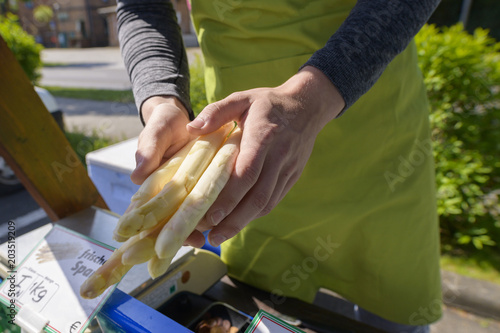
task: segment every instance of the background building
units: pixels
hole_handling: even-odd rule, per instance
[[[24,2],[20,1],[18,6],[18,13],[21,24],[26,31],[35,36],[38,42],[42,43],[45,47],[97,47],[109,45],[109,39],[110,29],[107,18],[99,13],[98,10],[104,7],[108,7],[116,4],[116,0],[33,0]],[[52,17],[49,19],[40,20],[35,12],[38,6],[46,6],[52,10]]]
[[[32,0],[30,1],[19,1],[17,14],[24,29],[35,37],[37,41],[47,47],[93,47],[118,46],[116,15],[116,0]],[[177,18],[184,34],[192,34],[190,15],[185,0],[171,0],[177,12]],[[45,15],[37,15],[37,7],[44,7]]]

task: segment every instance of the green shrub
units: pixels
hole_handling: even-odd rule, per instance
[[[40,53],[43,48],[40,44],[36,43],[34,37],[30,35],[21,28],[18,22],[17,16],[9,14],[5,17],[0,16],[0,34],[5,41],[7,45],[12,51],[18,61],[30,80],[35,84],[40,77],[39,70],[42,65]]]
[[[16,325],[13,325],[8,322],[12,320],[10,317],[10,312],[8,308],[4,305],[0,303],[0,332],[5,333],[20,333],[20,327]]]
[[[481,249],[486,245],[498,247],[500,243],[500,210],[499,206],[500,182],[500,44],[488,36],[488,31],[478,28],[472,35],[464,31],[460,24],[440,30],[432,25],[425,25],[416,37],[419,54],[419,62],[423,72],[431,106],[430,116],[436,165],[437,199],[443,248],[445,252],[454,249],[472,250]]]
[[[202,111],[202,110],[208,103],[206,98],[206,94],[204,76],[204,68],[203,63],[200,56],[197,55],[193,63],[190,64],[190,95],[191,105],[195,115]]]
[[[103,148],[116,143],[114,140],[105,137],[96,131],[95,131],[90,135],[85,134],[82,130],[75,129],[71,132],[66,131],[65,134],[71,146],[84,166],[86,167],[86,162],[85,158],[86,154],[95,150]]]
[[[39,5],[34,8],[33,13],[34,19],[40,23],[44,24],[48,24],[53,18],[54,17],[54,13],[51,7],[47,5]]]

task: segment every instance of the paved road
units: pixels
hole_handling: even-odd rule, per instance
[[[138,117],[138,112],[136,106],[131,103],[106,102],[82,100],[58,97],[56,100],[61,108],[64,112],[64,119],[66,130],[83,132],[89,135],[95,133],[103,137],[107,137],[116,141],[121,141],[130,138],[138,136],[143,127]]]
[[[106,48],[74,49],[45,49],[42,53],[42,62],[49,64],[53,64],[56,66],[46,67],[42,68],[42,77],[40,84],[44,86],[54,86],[122,90],[126,90],[132,88],[122,60],[119,48],[115,47],[108,47]],[[185,36],[186,44],[194,46],[187,49],[188,58],[191,62],[200,52],[192,36]]]
[[[442,319],[437,323],[431,326],[431,333],[500,333],[500,323],[497,321],[476,316],[461,310],[456,309],[449,307],[445,307]]]
[[[38,205],[28,192],[24,189],[8,195],[0,196],[0,244],[4,243],[7,239],[8,229],[7,230],[9,220],[13,220],[16,224],[16,234],[20,235],[46,224],[50,222],[50,220],[42,209]]]
[[[70,87],[87,88],[107,89],[118,90],[126,90],[132,88],[125,70],[121,68],[114,68],[108,64],[104,63],[96,63],[98,64],[74,65],[69,65],[57,67],[42,68],[42,75],[41,86],[47,86]]]
[[[123,64],[119,48],[111,48],[81,49],[45,49],[42,53],[42,62],[57,65],[53,67],[43,67],[42,74],[41,85],[50,86],[108,89],[119,90],[131,89],[131,85]]]

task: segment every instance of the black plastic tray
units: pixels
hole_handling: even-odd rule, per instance
[[[252,318],[240,311],[227,304],[219,302],[214,302],[202,296],[194,294],[190,292],[180,292],[169,300],[157,310],[182,325],[194,331],[199,322],[206,319],[219,317],[229,321],[231,325],[238,328],[239,332],[243,333],[251,322]]]

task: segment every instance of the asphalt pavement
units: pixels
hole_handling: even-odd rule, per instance
[[[56,101],[64,113],[64,121],[66,130],[75,132],[76,131],[82,132],[89,135],[95,133],[102,137],[110,138],[115,141],[119,141],[138,136],[143,127],[139,119],[136,106],[132,103],[124,103],[86,100],[56,97]]]
[[[42,69],[42,77],[40,83],[43,86],[52,86],[122,90],[131,89],[131,84],[124,66],[119,47],[105,47],[103,48],[73,49],[45,49],[42,53],[42,59],[43,63],[51,65]],[[194,35],[188,35],[184,37],[185,45],[189,46],[187,50],[188,61],[192,62],[200,52]]]
[[[103,89],[122,90],[126,90],[131,88],[130,81],[124,67],[119,48],[113,47],[108,48],[84,49],[45,49],[42,53],[42,61],[51,66],[42,68],[42,76],[40,84],[44,86],[52,86]]]
[[[445,271],[443,275],[443,292],[454,295],[445,299],[446,303],[443,319],[430,327],[432,333],[500,332],[500,286],[472,279],[465,278]],[[95,49],[44,50],[42,57],[45,62],[62,64],[60,66],[44,68],[41,85],[55,85],[69,87],[81,87],[115,89],[126,89],[130,87],[118,48],[101,48]],[[110,102],[102,102],[64,98],[56,98],[64,114],[65,125],[68,130],[79,129],[90,133],[95,131],[104,136],[120,140],[137,136],[141,132],[142,126],[137,116],[137,110],[134,104],[129,104]],[[11,195],[0,197],[0,230],[5,230],[4,225],[10,220],[15,220],[20,234],[49,222],[47,216],[26,191],[22,190]],[[198,53],[200,49],[191,49],[188,53],[191,58]],[[5,241],[5,236],[0,231],[0,243]]]
[[[44,210],[39,206],[33,198],[26,190],[22,189],[10,194],[0,196],[0,244],[1,244],[7,241],[8,231],[8,223],[10,220],[15,221],[17,235],[21,235],[46,224],[51,222]]]

